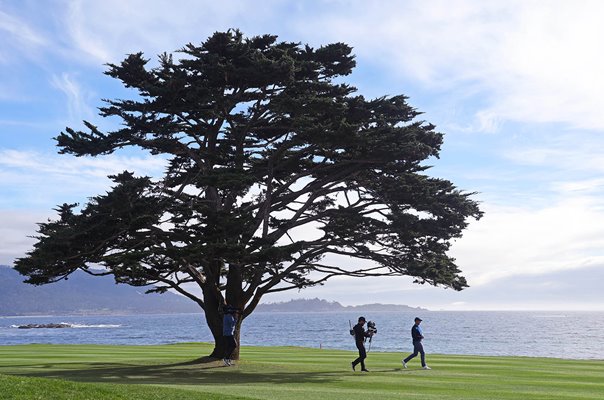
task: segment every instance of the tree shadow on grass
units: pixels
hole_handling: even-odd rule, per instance
[[[49,378],[55,378],[85,382],[134,384],[205,385],[232,385],[254,383],[286,384],[295,383],[324,383],[338,380],[344,375],[348,375],[343,371],[315,371],[311,372],[289,371],[273,366],[265,370],[259,369],[257,365],[249,369],[237,366],[227,367],[223,365],[222,361],[204,357],[197,359],[180,363],[149,365],[132,365],[121,363],[94,363],[83,365],[79,364],[71,367],[67,364],[39,366],[45,370],[28,371],[21,375]]]

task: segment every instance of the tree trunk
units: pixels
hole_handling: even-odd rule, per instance
[[[209,309],[205,312],[206,322],[214,338],[214,348],[212,352],[209,356],[213,358],[221,359],[225,357],[226,347],[222,332],[223,323],[222,322],[222,313],[217,309]],[[242,323],[242,318],[238,318],[234,336],[237,346],[230,358],[238,361],[240,352],[240,334]]]
[[[222,319],[220,313],[217,308],[211,307],[206,307],[205,314],[206,323],[210,330],[214,339],[214,348],[212,352],[209,356],[213,358],[223,358],[225,353],[225,344],[223,339],[222,330]]]
[[[239,360],[240,356],[240,338],[241,320],[240,318],[237,322],[235,333],[234,335],[235,341],[237,345],[231,356],[231,359],[235,360]]]
[[[221,312],[223,304],[222,298],[220,293],[216,286],[209,282],[202,286],[203,295],[205,304],[204,311],[206,322],[211,332],[214,339],[215,345],[214,349],[210,355],[210,357],[217,358],[223,358],[225,350],[224,342],[222,334],[223,332],[223,320]]]

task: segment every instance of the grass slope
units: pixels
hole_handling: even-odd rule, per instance
[[[104,399],[115,400],[136,400],[140,399],[151,400],[168,400],[172,399],[185,400],[197,400],[201,398],[209,400],[237,400],[246,398],[219,394],[201,394],[197,392],[188,390],[136,385],[114,384],[102,383],[98,384],[73,382],[59,379],[49,379],[0,375],[0,400],[90,400]]]
[[[223,367],[218,361],[208,361],[198,356],[211,352],[208,344],[185,344],[153,346],[38,345],[0,346],[0,378],[0,399],[192,399],[231,400],[239,398],[300,400],[321,399],[440,399],[604,399],[604,361],[546,359],[542,358],[428,355],[428,363],[434,370],[426,371],[419,369],[419,361],[413,359],[408,370],[403,370],[400,361],[403,355],[392,353],[370,353],[367,362],[370,373],[351,372],[350,363],[356,356],[353,352],[286,347],[244,347],[241,352],[243,359],[236,367]]]

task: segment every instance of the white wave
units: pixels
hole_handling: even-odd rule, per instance
[[[117,324],[80,324],[63,322],[60,324],[65,324],[70,326],[72,328],[118,328],[122,326],[123,325]]]
[[[123,326],[119,324],[80,324],[74,323],[62,322],[55,325],[61,325],[65,328],[119,328]],[[53,327],[43,325],[52,325],[50,324],[22,324],[18,325],[14,324],[9,326],[12,328],[17,328],[17,329],[25,327],[34,328],[51,328]],[[40,326],[33,326],[38,325]]]

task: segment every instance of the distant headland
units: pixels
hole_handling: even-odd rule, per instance
[[[338,302],[334,301],[329,301],[317,298],[312,299],[297,299],[284,302],[264,303],[258,305],[256,311],[261,312],[389,312],[412,311],[428,311],[427,309],[416,307],[412,307],[405,305],[376,303],[352,306],[344,306]]]

